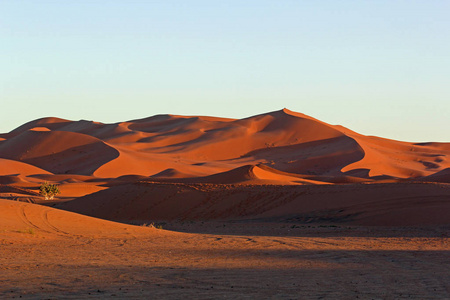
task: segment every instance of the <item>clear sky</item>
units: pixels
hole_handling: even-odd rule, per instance
[[[341,124],[360,133],[410,141],[450,141],[450,1],[379,0],[369,1],[301,1],[297,0],[219,1],[173,1],[169,0],[153,1],[108,0],[42,1],[0,0],[0,132],[7,132],[28,121],[45,116],[53,116],[74,120],[85,119],[109,123],[146,117],[157,114],[207,115],[240,118],[285,108],[304,113],[332,124]]]

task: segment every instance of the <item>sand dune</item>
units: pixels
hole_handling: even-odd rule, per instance
[[[432,182],[436,182],[449,183],[450,181],[450,168],[447,168],[445,169],[430,175],[420,178],[419,180],[423,181]]]
[[[437,147],[407,143],[383,139],[376,137],[359,136],[357,140],[359,144],[364,151],[365,155],[362,160],[346,166],[342,171],[349,171],[357,169],[369,169],[369,177],[384,176],[389,176],[399,178],[415,178],[432,174],[446,167],[449,163],[444,159],[448,155],[448,151],[445,146]]]
[[[327,185],[312,184],[308,185],[242,185],[138,182],[118,186],[82,197],[76,200],[58,205],[60,208],[100,218],[118,221],[143,223],[152,220],[166,221],[181,220],[224,220],[228,221],[259,220],[285,222],[359,224],[389,226],[402,226],[445,225],[449,223],[450,199],[450,186],[433,183],[386,183]]]
[[[0,159],[0,176],[11,175],[23,175],[25,176],[35,174],[52,174],[49,172],[44,170],[30,164],[24,163],[20,161],[1,158]]]
[[[420,204],[428,207],[421,210],[428,215],[434,215],[437,223],[444,224],[445,217],[438,210],[447,211],[447,191],[450,149],[450,143],[410,143],[362,135],[341,126],[328,124],[303,114],[284,109],[243,119],[230,119],[196,116],[159,115],[143,119],[107,124],[87,120],[73,121],[56,118],[45,118],[29,122],[8,133],[0,135],[0,184],[12,186],[15,198],[21,195],[16,187],[36,191],[40,183],[47,181],[59,184],[63,192],[60,199],[74,201],[62,207],[113,220],[120,219],[185,218],[222,218],[259,217],[272,211],[272,206],[281,208],[287,186],[297,189],[291,196],[297,206],[288,208],[281,216],[286,219],[288,213],[300,215],[316,213],[315,206],[303,203],[305,189],[317,188],[335,202],[329,203],[331,212],[341,206],[349,209],[354,190],[366,190],[360,201],[369,207],[374,203],[388,201],[393,193],[398,200],[414,203],[407,211],[396,206],[387,212],[378,213],[377,205],[366,210],[362,207],[350,214],[355,222],[375,224],[393,224],[403,212],[407,215],[399,224],[412,224],[413,215],[420,212]],[[140,192],[131,197],[121,193],[139,182],[146,182],[150,195],[154,189],[165,196],[144,197]],[[252,213],[242,215],[226,212],[208,213],[208,207],[225,206],[231,211],[234,204]],[[240,194],[235,185],[255,186],[255,195]],[[421,185],[401,186],[404,181],[436,182],[436,186]],[[155,201],[168,201],[162,210],[152,210]],[[122,199],[136,199],[131,203],[115,203],[114,196],[119,194]],[[375,199],[370,193],[377,186],[385,192]],[[248,208],[244,197],[260,199]],[[429,224],[428,217],[415,217],[419,224]],[[226,204],[210,203],[210,197],[223,199]],[[396,193],[399,186],[416,190],[414,195],[407,190]],[[198,206],[200,216],[185,214]],[[100,213],[93,208],[99,202],[104,211]],[[322,201],[311,197],[310,201],[318,205]],[[326,185],[336,186],[336,190],[325,188]],[[431,189],[434,196],[430,198],[426,193]],[[419,195],[425,202],[416,203]],[[341,214],[336,214],[336,220],[342,220]],[[440,197],[435,190],[445,191]],[[117,209],[116,205],[124,206],[123,211]],[[143,212],[147,210],[152,211],[147,217]],[[31,196],[24,192],[24,200]],[[356,214],[366,217],[357,219]],[[31,200],[40,202],[36,197]],[[379,183],[371,185],[361,183]],[[368,214],[374,214],[371,220]]]
[[[246,165],[227,171],[207,176],[191,177],[174,169],[169,169],[150,177],[152,181],[159,182],[197,183],[230,184],[243,184],[266,185],[270,184],[275,185],[317,184],[329,184],[328,182],[324,181],[308,179],[301,175],[280,171],[259,163],[258,165]]]
[[[84,175],[90,175],[99,167],[118,156],[118,152],[114,148],[109,146],[102,141],[88,135],[77,133],[58,131],[38,131],[28,130],[16,135],[0,143],[0,157],[23,162],[30,164],[53,173],[68,173]]]
[[[15,201],[11,201],[0,199],[0,215],[2,230],[13,233],[20,230],[29,229],[45,236],[50,235],[74,236],[95,237],[115,237],[113,238],[127,237],[144,234],[147,235],[153,231],[155,235],[164,235],[164,232],[153,229],[122,224],[90,217],[39,205]],[[170,236],[170,233],[165,234]]]
[[[48,118],[43,118],[31,121],[24,124],[6,134],[3,134],[4,137],[11,138],[27,131],[34,128],[46,128],[50,130],[56,130],[60,127],[65,124],[71,123],[72,121],[59,118],[51,117],[46,117]]]
[[[197,116],[158,115],[144,119],[108,124],[85,120],[73,121],[56,118],[44,118],[29,122],[8,133],[0,135],[0,298],[171,298],[209,299],[214,298],[288,298],[297,299],[403,298],[410,297],[419,299],[448,298],[448,242],[450,219],[450,143],[409,143],[362,135],[338,125],[331,125],[302,114],[285,109],[238,120]],[[39,186],[46,181],[59,186],[61,193],[50,202],[39,194]],[[184,233],[128,224],[153,224]]]
[[[206,176],[228,171],[247,165],[263,164],[278,170],[294,174],[339,177],[347,176],[368,179],[402,179],[428,177],[450,167],[450,163],[447,158],[450,152],[449,143],[426,143],[416,144],[360,135],[341,126],[333,126],[302,114],[283,109],[278,111],[238,120],[209,117],[192,117],[168,115],[160,115],[144,119],[112,124],[104,124],[85,120],[75,122],[56,118],[45,118],[30,122],[3,136],[0,142],[0,157],[30,164],[52,173],[67,173],[112,178],[126,175],[161,176],[170,177],[170,172],[161,173],[168,169],[176,170],[174,177],[193,177]]]

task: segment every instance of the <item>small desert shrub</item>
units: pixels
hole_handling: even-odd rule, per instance
[[[34,235],[35,233],[34,229],[32,228],[28,228],[24,230],[20,230],[17,232],[21,233],[25,233]]]
[[[46,182],[40,186],[39,190],[41,195],[45,197],[45,200],[51,200],[58,194],[60,194],[60,191],[57,185],[53,184],[48,184],[50,183]]]
[[[141,226],[146,227],[159,229],[163,229],[163,226],[160,224],[156,224],[152,222],[152,223],[147,224],[147,223],[142,224]]]

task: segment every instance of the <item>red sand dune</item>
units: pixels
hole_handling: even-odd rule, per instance
[[[87,135],[74,132],[56,131],[37,131],[29,130],[16,135],[0,143],[0,157],[25,162],[53,173],[67,173],[85,175],[91,175],[97,168],[118,156],[118,151],[97,138]]]
[[[449,183],[450,181],[450,168],[446,168],[446,169],[440,171],[422,178],[420,179],[421,181],[436,182]]]
[[[166,170],[151,177],[152,181],[161,182],[195,183],[235,184],[242,184],[265,185],[269,184],[276,185],[316,184],[330,184],[327,182],[303,178],[308,176],[306,176],[280,171],[259,163],[258,165],[246,165],[227,171],[203,177],[188,177],[187,175],[172,169]]]
[[[92,175],[105,178],[113,178],[130,174],[148,176],[161,175],[172,178],[169,173],[161,173],[168,169],[176,170],[173,177],[195,177],[212,175],[247,165],[264,164],[281,171],[302,175],[337,176],[349,176],[367,179],[394,178],[404,179],[426,177],[450,167],[447,157],[450,152],[450,143],[426,143],[416,144],[360,135],[341,126],[330,125],[305,115],[283,110],[238,120],[208,117],[192,117],[164,115],[114,124],[105,124],[88,121],[71,121],[54,118],[46,118],[30,122],[7,134],[0,135],[6,140],[0,141],[0,157],[27,163],[53,173]]]
[[[0,298],[163,298],[175,299],[282,298],[302,299],[401,298],[410,297],[420,299],[449,298],[448,263],[450,212],[450,143],[409,143],[362,135],[341,126],[330,125],[305,115],[284,109],[239,120],[209,117],[162,115],[112,124],[45,118],[29,122],[0,137]],[[47,202],[39,193],[39,186],[45,181],[59,185],[62,194]],[[155,223],[167,229],[189,232],[182,233],[124,224],[116,221],[135,224]]]
[[[253,196],[263,202],[254,205],[267,208],[265,202],[278,203],[278,198],[283,198],[283,187],[293,185],[299,196],[306,187],[313,186],[344,207],[348,205],[346,197],[352,198],[352,190],[366,190],[368,194],[362,195],[361,203],[389,201],[391,191],[403,186],[406,190],[395,194],[395,199],[400,199],[402,193],[411,197],[422,196],[425,204],[415,204],[411,216],[419,212],[422,205],[428,206],[433,201],[433,210],[438,216],[439,206],[447,212],[450,160],[450,143],[410,143],[362,135],[341,126],[331,125],[302,114],[285,109],[238,120],[211,117],[163,115],[112,124],[106,124],[90,121],[72,121],[55,118],[45,118],[29,122],[8,133],[0,134],[0,184],[32,189],[36,192],[39,184],[45,180],[60,184],[63,192],[60,199],[66,200],[92,194],[92,203],[101,203],[106,208],[114,202],[108,193],[114,190],[131,186],[127,184],[139,181],[154,182],[156,190],[163,189],[163,194],[169,198],[173,196],[169,190],[177,191],[180,183],[196,190],[196,184],[205,184],[200,188],[202,192],[193,201],[199,205],[210,205],[206,190],[224,189],[220,194],[224,202],[235,203],[234,194],[227,198],[227,190],[233,185],[254,186],[258,192]],[[139,204],[134,204],[126,194],[122,195],[131,211],[138,211],[142,201],[163,201],[160,195],[150,199],[139,193],[134,196]],[[298,214],[314,212],[315,207],[296,199],[297,208],[291,207],[280,215],[284,218],[288,212]],[[190,207],[174,196],[180,203],[173,202],[174,207],[165,208],[169,214],[161,213],[160,217],[173,218]],[[81,207],[77,203],[86,203],[81,197],[64,207],[98,215],[91,207]],[[104,217],[110,219],[130,218],[129,214],[118,213],[115,209],[105,209]],[[391,185],[387,183],[400,183],[405,181],[435,182],[435,185]],[[242,216],[231,214],[202,214],[206,218],[233,218]],[[374,198],[369,192],[377,187],[386,191],[378,199]],[[429,223],[429,217],[419,217],[416,222]],[[444,217],[436,217],[436,223],[445,223]],[[434,201],[426,195],[432,189]],[[409,187],[414,187],[416,195],[409,193]],[[338,190],[329,189],[326,185],[335,185]],[[434,189],[443,191],[441,199]],[[258,218],[262,211],[252,213]],[[401,224],[411,224],[411,218]],[[152,213],[147,219],[157,217]],[[245,208],[246,203],[237,201]],[[313,209],[304,211],[305,206]],[[264,196],[257,194],[264,190]],[[396,209],[394,215],[401,213]],[[352,185],[345,188],[342,184]],[[265,210],[268,214],[272,208]]]
[[[3,158],[0,158],[0,176],[11,175],[24,175],[24,176],[36,174],[50,174],[50,172],[44,170],[30,164],[25,163],[20,161],[7,159]]]

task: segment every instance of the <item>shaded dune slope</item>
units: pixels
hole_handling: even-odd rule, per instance
[[[384,226],[437,225],[448,224],[450,205],[450,186],[431,183],[386,183],[334,185],[233,185],[162,183],[141,182],[118,186],[83,197],[71,202],[61,204],[56,207],[104,219],[129,222],[145,222],[149,220],[169,221],[174,220],[255,220],[312,223],[318,222]]]

